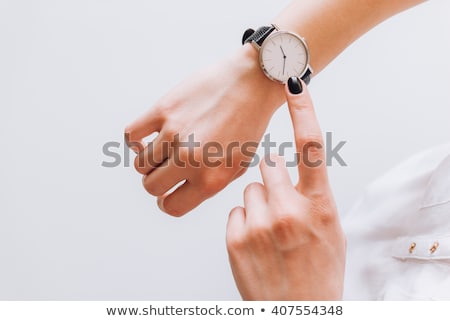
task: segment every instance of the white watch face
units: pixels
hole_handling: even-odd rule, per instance
[[[295,76],[299,77],[303,75],[308,65],[309,61],[308,51],[305,43],[301,38],[294,34],[282,31],[280,32],[276,32],[268,37],[264,42],[260,50],[260,59],[261,67],[268,77],[275,81],[286,83],[289,78]]]

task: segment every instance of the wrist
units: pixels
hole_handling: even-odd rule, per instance
[[[241,71],[241,80],[251,87],[253,91],[250,95],[255,95],[259,97],[263,97],[265,101],[263,106],[259,106],[272,113],[276,111],[286,101],[284,91],[284,86],[269,79],[262,70],[259,61],[259,52],[249,43],[241,47],[237,53],[237,60],[239,61],[238,65]]]

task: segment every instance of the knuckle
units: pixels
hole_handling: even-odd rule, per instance
[[[272,228],[273,233],[277,240],[284,242],[285,241],[292,237],[293,233],[295,230],[294,226],[298,223],[297,219],[292,215],[284,215],[276,218],[273,223]]]
[[[185,148],[177,148],[176,151],[178,154],[178,158],[182,164],[186,166],[191,165],[189,166],[193,166],[196,164],[191,164],[191,158],[192,160],[194,155],[189,149]]]
[[[184,124],[183,119],[180,120],[178,116],[174,115],[167,114],[164,118],[164,125],[161,131],[161,134],[169,140],[175,140],[176,137],[180,140],[178,141],[183,141],[184,137],[179,137],[182,135],[181,131],[185,126],[185,122]]]
[[[322,196],[321,198],[314,200],[312,208],[312,216],[316,218],[317,222],[322,226],[328,226],[336,223],[338,219],[336,205],[328,199]]]
[[[258,225],[260,226],[255,226],[250,228],[246,238],[246,243],[254,247],[255,246],[259,246],[270,243],[272,239],[271,237],[272,233],[272,229],[271,229],[270,225]]]
[[[324,144],[323,139],[321,135],[308,135],[306,136],[296,137],[296,143],[298,147],[302,150],[319,151],[323,151]]]
[[[227,249],[230,254],[234,253],[235,254],[243,251],[246,247],[245,239],[244,237],[245,233],[243,228],[242,223],[237,223],[239,224],[232,227],[231,222],[237,218],[239,221],[239,216],[246,215],[243,213],[244,209],[240,207],[234,207],[230,212],[226,232],[226,243]]]
[[[141,141],[133,135],[133,129],[129,126],[125,128],[124,133],[124,141],[127,147],[131,149],[136,153],[138,153],[145,149]]]
[[[260,190],[260,188],[263,186],[259,183],[255,182],[248,184],[244,190],[244,194],[245,196],[249,196],[254,192]]]
[[[144,175],[148,173],[148,169],[146,159],[145,154],[141,153],[140,154],[136,156],[134,162],[134,166],[137,172]]]
[[[245,238],[236,236],[231,236],[227,235],[226,242],[227,249],[229,253],[238,253],[242,252],[246,249],[247,245],[245,241]]]
[[[174,202],[165,202],[163,211],[169,215],[177,218],[184,216],[186,213],[186,211],[179,207],[179,204],[177,204]]]
[[[200,189],[201,193],[204,195],[211,196],[217,193],[217,192],[221,190],[228,184],[229,180],[227,173],[223,173],[222,170],[217,170],[212,173],[210,172],[201,180]]]
[[[220,182],[213,180],[207,180],[202,186],[200,189],[200,190],[202,194],[207,196],[211,196],[215,194],[221,189],[222,185]]]
[[[176,122],[174,121],[169,121],[164,127],[163,131],[165,136],[172,140],[173,138],[174,140],[175,136],[179,135],[180,127],[178,127]]]
[[[158,185],[159,184],[153,184],[149,182],[146,180],[146,176],[144,176],[143,181],[143,185],[146,191],[150,194],[154,196],[160,196],[163,194],[160,189]]]
[[[301,217],[299,217],[292,215],[284,215],[278,217],[273,223],[272,229],[274,241],[278,246],[282,250],[288,251],[292,249],[296,248],[303,242],[307,240],[311,240],[314,236],[311,227],[307,222],[303,221]]]
[[[324,145],[323,140],[321,136],[311,136],[309,137],[300,138],[300,139],[296,141],[297,147],[302,157],[301,161],[306,165],[314,167],[321,164],[325,162],[325,156]]]

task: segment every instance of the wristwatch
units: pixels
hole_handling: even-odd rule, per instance
[[[259,60],[261,68],[267,77],[272,80],[279,83],[285,84],[290,77],[296,76],[300,78],[308,85],[313,71],[309,64],[310,57],[308,48],[305,39],[292,32],[282,31],[275,25],[270,26],[263,26],[256,30],[250,29],[246,30],[243,36],[242,44],[251,43],[259,52]]]

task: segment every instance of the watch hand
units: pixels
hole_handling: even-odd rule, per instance
[[[283,46],[280,46],[281,52],[282,52],[284,61],[283,62],[283,75],[285,74],[285,70],[286,60],[287,57],[282,47]]]
[[[284,51],[282,47],[283,46],[280,46],[281,52],[282,50],[283,58],[286,59],[286,56]]]

